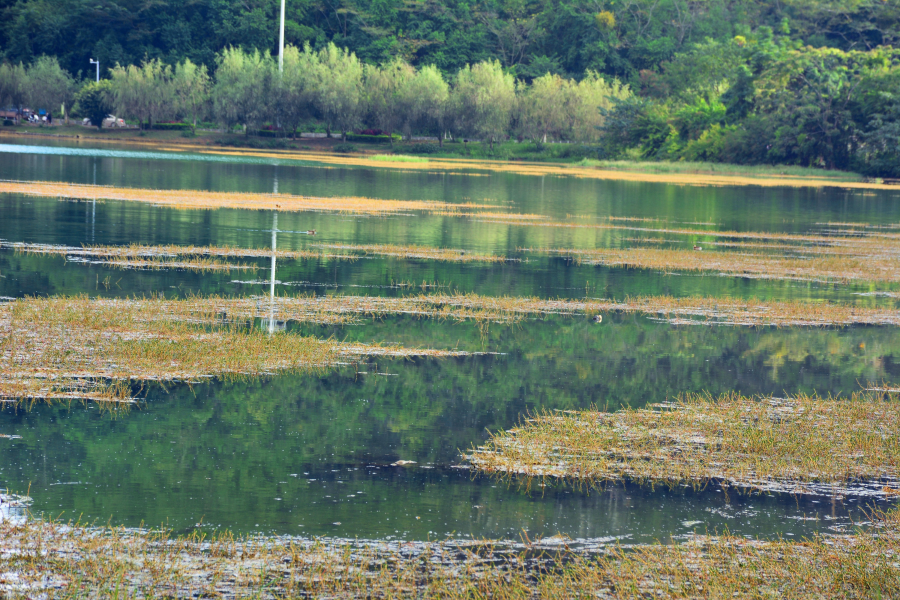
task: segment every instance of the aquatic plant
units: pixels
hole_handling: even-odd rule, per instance
[[[801,394],[790,398],[762,397],[748,398],[734,392],[720,396],[685,394],[676,401],[640,409],[627,408],[610,413],[597,410],[538,412],[511,430],[494,434],[485,445],[472,449],[466,457],[478,471],[522,478],[524,486],[536,478],[542,481],[560,479],[595,485],[626,479],[653,485],[691,484],[701,486],[713,481],[726,485],[761,490],[800,493],[892,495],[900,493],[900,404],[895,397],[859,392],[847,398],[823,398]]]
[[[900,510],[874,514],[870,526],[850,534],[821,536],[797,542],[752,540],[730,535],[695,535],[684,541],[668,544],[578,546],[562,536],[521,542],[452,539],[441,542],[317,540],[290,537],[236,536],[227,532],[208,532],[198,527],[190,535],[176,536],[165,530],[139,530],[37,520],[0,522],[0,539],[4,539],[4,551],[0,556],[0,572],[6,574],[0,586],[5,593],[27,597],[53,596],[76,597],[87,593],[96,598],[147,597],[252,597],[264,599],[294,597],[364,598],[624,598],[664,596],[668,598],[753,598],[769,594],[832,599],[894,597],[900,594]]]

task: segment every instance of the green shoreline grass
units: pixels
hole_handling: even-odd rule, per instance
[[[682,543],[626,546],[614,545],[588,551],[569,548],[564,539],[526,544],[499,541],[375,542],[254,537],[238,538],[225,532],[174,537],[165,532],[30,521],[23,523],[0,522],[0,592],[16,597],[115,598],[147,597],[362,598],[634,598],[638,597],[709,598],[813,597],[818,598],[888,598],[900,595],[900,510],[874,514],[872,526],[849,535],[819,535],[803,541],[761,541],[732,536],[696,536]]]
[[[853,485],[873,496],[900,496],[900,402],[895,395],[857,393],[848,398],[825,399],[804,395],[788,398],[747,398],[735,392],[717,397],[687,394],[674,403],[642,409],[627,408],[611,413],[594,410],[538,413],[511,430],[493,435],[485,445],[472,449],[466,457],[477,470],[519,480],[526,487],[534,481],[566,480],[579,485],[600,485],[625,479],[651,485],[705,485],[712,481],[754,490],[804,493],[844,494]]]

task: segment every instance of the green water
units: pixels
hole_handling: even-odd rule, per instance
[[[361,369],[337,369],[322,376],[281,376],[255,381],[149,387],[140,408],[114,417],[91,406],[44,406],[0,412],[0,433],[23,436],[17,440],[0,439],[0,486],[31,493],[34,512],[129,525],[165,523],[181,531],[202,523],[243,532],[371,538],[502,537],[563,533],[575,538],[667,539],[695,529],[723,529],[746,536],[805,535],[846,525],[863,500],[728,495],[718,490],[653,490],[626,485],[594,492],[550,487],[530,494],[465,469],[459,453],[539,409],[642,405],[689,391],[764,393],[798,392],[845,393],[858,389],[859,382],[896,379],[900,369],[900,339],[892,328],[773,329],[677,327],[636,316],[605,315],[602,325],[585,318],[544,318],[481,330],[473,324],[390,317],[343,327],[291,326],[299,332],[341,339],[501,353],[456,359],[372,360]],[[476,176],[335,167],[258,159],[213,159],[140,152],[0,144],[0,179],[51,180],[133,187],[257,191],[277,191],[316,196],[346,195],[453,202],[484,201],[498,210],[595,220],[609,216],[660,218],[637,226],[805,232],[824,230],[826,222],[900,222],[900,198],[890,193],[727,187],[705,188],[489,173]],[[835,285],[682,275],[584,266],[522,252],[521,247],[623,247],[636,232],[552,229],[484,223],[449,216],[363,216],[301,213],[278,215],[278,248],[299,249],[322,243],[412,243],[502,254],[528,260],[496,264],[463,264],[391,259],[278,261],[278,293],[396,295],[420,291],[396,284],[433,282],[446,289],[492,295],[582,298],[658,294],[841,300],[866,305],[894,306],[890,298],[859,295],[891,286]],[[73,202],[0,193],[0,239],[66,245],[146,243],[266,247],[272,242],[272,214],[252,211],[184,211],[120,202]],[[226,274],[125,270],[0,250],[0,296],[85,294],[103,296],[266,293],[268,261],[258,261],[261,271]],[[391,467],[399,459],[417,461],[413,467]]]

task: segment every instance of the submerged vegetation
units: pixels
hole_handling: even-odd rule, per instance
[[[819,536],[799,542],[750,540],[733,535],[694,535],[676,543],[624,546],[570,547],[568,538],[560,537],[518,543],[500,541],[380,542],[253,537],[242,539],[226,533],[207,534],[201,530],[178,538],[165,531],[130,530],[36,521],[0,523],[4,546],[0,569],[16,576],[0,583],[0,591],[29,597],[48,593],[78,596],[89,588],[96,597],[196,596],[277,598],[306,596],[352,598],[473,598],[564,598],[577,597],[626,598],[663,594],[669,598],[757,597],[761,593],[780,595],[787,590],[793,597],[846,598],[893,597],[900,593],[900,570],[895,559],[900,552],[900,510],[873,514],[872,522],[852,534]]]
[[[750,398],[734,393],[716,397],[686,394],[673,403],[658,404],[646,409],[624,409],[610,413],[594,410],[537,413],[514,429],[494,435],[485,446],[471,450],[467,457],[480,472],[524,477],[526,486],[533,480],[563,479],[596,486],[625,479],[654,485],[705,484],[712,482],[756,490],[836,495],[852,493],[880,496],[900,495],[900,404],[895,396],[859,392],[848,398],[821,398],[804,394],[789,398]]]

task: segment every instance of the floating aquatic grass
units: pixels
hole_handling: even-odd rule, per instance
[[[453,356],[467,353],[336,342],[282,332],[271,333],[229,321],[213,303],[167,301],[158,299],[136,301],[120,300],[92,300],[85,297],[67,298],[31,298],[0,304],[0,397],[9,400],[38,399],[85,399],[117,403],[130,402],[130,383],[145,381],[196,381],[211,377],[255,377],[287,371],[314,371],[330,368],[359,356]]]
[[[800,542],[751,540],[734,536],[695,535],[677,543],[624,546],[611,544],[572,548],[563,536],[519,544],[505,541],[376,542],[280,537],[238,537],[226,532],[206,533],[201,529],[181,538],[159,530],[134,530],[45,521],[0,521],[3,551],[0,555],[0,593],[16,597],[88,597],[101,598],[146,597],[251,597],[263,599],[306,597],[337,598],[629,598],[642,597],[691,598],[752,598],[783,595],[829,599],[895,597],[900,593],[900,515],[897,510],[873,514],[873,522],[851,534],[821,535]]]
[[[897,398],[858,392],[848,398],[822,398],[804,395],[788,398],[760,397],[751,399],[734,393],[717,396],[686,394],[676,402],[639,409],[627,408],[611,413],[596,410],[540,412],[513,429],[493,435],[486,445],[472,449],[466,458],[480,471],[508,476],[521,476],[529,486],[532,479],[564,479],[594,484],[628,479],[642,483],[675,485],[683,483],[703,485],[710,481],[757,490],[797,493],[856,494],[879,496],[900,494],[900,402]]]
[[[318,247],[348,251],[361,252],[372,255],[412,259],[434,260],[452,262],[506,262],[510,260],[503,256],[477,253],[458,249],[443,248],[415,245],[375,244],[362,245],[344,244],[319,244]]]
[[[483,205],[468,203],[455,204],[433,201],[376,199],[356,197],[310,197],[279,194],[215,192],[192,190],[159,190],[86,185],[55,182],[34,182],[0,181],[0,193],[14,193],[37,196],[69,198],[85,200],[97,199],[131,201],[184,209],[214,209],[223,208],[256,210],[337,212],[376,215],[420,211],[429,212],[455,210],[480,209]]]
[[[564,255],[572,257],[580,264],[633,268],[642,268],[666,271],[695,271],[717,273],[725,276],[767,279],[782,279],[829,282],[869,281],[895,283],[900,281],[900,263],[895,256],[881,255],[873,256],[851,255],[821,255],[793,257],[761,254],[658,248],[605,248],[601,249],[525,249],[525,251]]]

